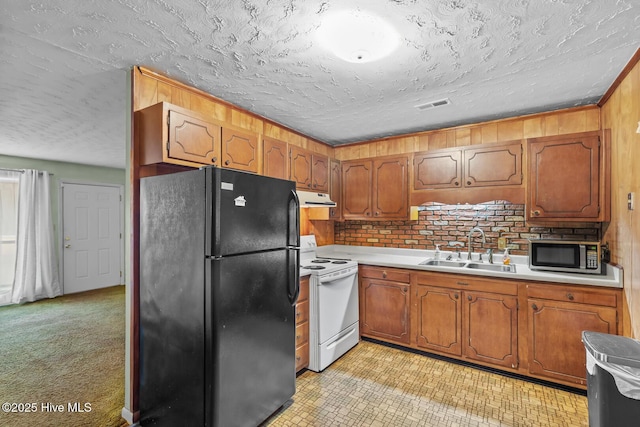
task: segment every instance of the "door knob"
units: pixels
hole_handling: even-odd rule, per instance
[[[67,244],[63,247],[68,248],[72,247],[71,246],[70,244]]]

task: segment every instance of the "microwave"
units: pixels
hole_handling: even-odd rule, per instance
[[[529,266],[531,270],[535,270],[592,274],[605,274],[605,263],[602,262],[601,251],[601,242],[559,240],[543,239],[529,240]]]

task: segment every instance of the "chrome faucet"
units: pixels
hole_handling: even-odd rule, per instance
[[[471,255],[472,251],[471,242],[471,237],[474,231],[477,231],[481,233],[482,239],[482,243],[486,245],[486,240],[484,232],[478,227],[473,227],[470,231],[468,235],[468,255],[467,260],[472,260],[472,256]]]

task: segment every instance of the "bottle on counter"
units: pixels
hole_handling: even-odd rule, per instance
[[[503,255],[503,259],[502,261],[504,265],[509,265],[511,261],[508,248],[506,248]]]
[[[440,245],[438,244],[436,244],[436,250],[435,248],[434,258],[435,260],[439,260],[440,258]]]

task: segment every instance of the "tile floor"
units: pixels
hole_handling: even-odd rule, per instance
[[[320,374],[307,371],[298,376],[296,396],[282,410],[266,422],[265,426],[277,427],[310,426],[479,426],[588,426],[587,396],[520,380],[392,348],[368,341],[361,341],[356,347]]]

